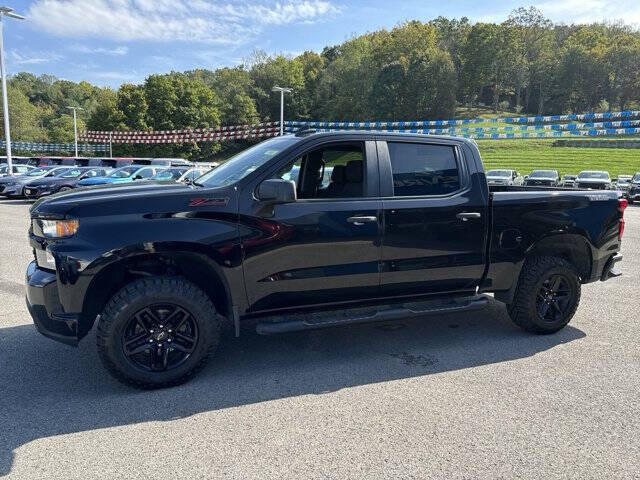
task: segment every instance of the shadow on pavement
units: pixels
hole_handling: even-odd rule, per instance
[[[318,395],[356,386],[469,368],[527,357],[586,336],[582,331],[570,326],[551,336],[535,336],[524,333],[511,323],[502,304],[492,301],[486,309],[478,312],[383,324],[348,327],[267,337],[248,332],[239,339],[225,338],[218,352],[201,374],[191,382],[175,388],[155,391],[138,391],[119,384],[104,371],[95,352],[93,336],[86,338],[77,350],[43,338],[29,325],[0,329],[0,475],[8,475],[12,466],[14,450],[33,440],[58,435],[150,421],[173,420],[204,412],[300,395]]]

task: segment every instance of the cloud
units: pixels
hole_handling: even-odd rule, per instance
[[[640,25],[640,2],[626,0],[546,0],[541,2],[536,2],[535,5],[544,15],[555,23],[564,23],[569,24],[590,23],[607,21],[612,22],[621,21],[629,25]],[[507,19],[511,11],[496,11],[474,18],[475,21],[486,22],[501,22]]]
[[[73,45],[70,49],[76,52],[82,53],[103,55],[116,56],[123,56],[127,55],[129,51],[128,47],[124,46],[120,46],[112,48],[96,47],[92,47],[84,45]]]
[[[561,2],[547,0],[536,5],[545,15],[555,22],[574,23],[585,23],[622,20],[625,24],[640,24],[640,2],[636,1],[612,0],[565,0]]]
[[[155,41],[162,42],[179,41],[231,45],[244,43],[262,31],[266,26],[314,22],[341,10],[328,0],[293,0],[279,1],[269,0],[236,1],[228,3],[215,2],[211,0],[192,0],[188,2],[160,0],[36,0],[28,10],[28,18],[40,28],[57,36],[74,37],[80,36],[111,39],[119,41]]]
[[[9,53],[9,57],[11,62],[16,65],[34,65],[47,63],[60,60],[63,58],[60,54],[47,52],[19,52],[15,50],[11,50]]]

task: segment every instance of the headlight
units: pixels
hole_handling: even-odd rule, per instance
[[[75,234],[79,227],[79,220],[41,220],[41,224],[43,233],[46,237],[53,238],[69,237]]]

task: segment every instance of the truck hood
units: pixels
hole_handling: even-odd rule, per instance
[[[63,217],[68,214],[79,215],[91,215],[94,211],[101,210],[108,214],[124,214],[138,212],[160,212],[178,205],[184,206],[185,210],[192,204],[196,206],[217,205],[224,207],[233,193],[231,189],[210,189],[178,183],[172,183],[149,181],[139,181],[123,184],[113,184],[84,187],[42,198],[33,204],[30,210],[32,216]],[[196,204],[203,198],[211,201],[207,203]],[[183,196],[185,200],[176,202],[176,197]]]

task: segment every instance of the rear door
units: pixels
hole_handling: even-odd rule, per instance
[[[270,178],[280,178],[296,182],[298,198],[296,202],[271,206],[262,204],[254,199],[240,208],[240,235],[244,253],[243,267],[250,311],[260,311],[307,305],[327,304],[373,298],[379,294],[380,276],[381,201],[378,197],[378,179],[375,141],[334,141],[313,146],[293,155],[260,181]],[[244,192],[242,198],[252,198],[252,192]]]
[[[384,295],[399,296],[473,290],[483,276],[485,265],[485,246],[488,217],[487,202],[480,188],[472,188],[471,176],[463,156],[463,149],[454,142],[443,140],[425,141],[421,139],[409,140],[396,138],[377,142],[380,165],[380,178],[383,201],[382,291]]]

